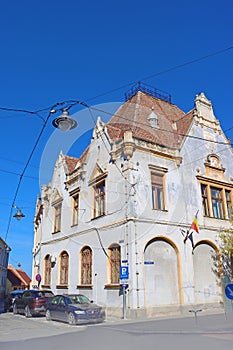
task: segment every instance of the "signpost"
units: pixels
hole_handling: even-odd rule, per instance
[[[123,295],[123,319],[126,319],[126,290],[128,287],[127,281],[129,276],[128,266],[120,266],[120,277],[122,289]]]
[[[230,282],[230,280],[229,278],[225,278],[224,281],[226,282],[225,285],[225,303],[224,301],[225,307],[225,316],[227,319],[227,312],[233,312],[233,301],[232,303],[233,297],[233,284],[228,282]]]

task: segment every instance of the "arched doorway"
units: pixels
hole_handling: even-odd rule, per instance
[[[219,261],[216,247],[212,245],[208,242],[203,241],[198,243],[199,244],[195,246],[193,258],[194,272],[194,279],[195,303],[214,303],[220,301],[219,284]]]
[[[145,301],[146,307],[158,306],[167,305],[174,305],[180,303],[179,287],[178,274],[178,261],[177,252],[175,246],[169,241],[164,238],[156,238],[149,242],[146,247],[144,253],[144,265],[145,287]]]

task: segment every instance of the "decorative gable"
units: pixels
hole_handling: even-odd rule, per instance
[[[216,118],[213,111],[213,107],[211,101],[207,99],[203,91],[200,95],[196,95],[195,104],[195,114],[197,123],[202,127],[210,128],[217,132],[221,133],[221,129],[219,121]]]
[[[55,188],[53,195],[52,193],[51,203],[52,201],[52,206],[53,206],[61,202],[63,199],[60,194],[58,190],[56,189]]]
[[[97,163],[96,164],[93,170],[89,180],[89,185],[94,183],[95,182],[96,182],[107,176],[107,174],[105,170]]]
[[[209,154],[207,157],[207,162],[206,160],[205,165],[206,171],[205,176],[212,178],[216,180],[225,182],[227,181],[224,173],[225,171],[225,170],[222,165],[221,159],[215,154]]]
[[[225,168],[222,165],[221,159],[216,155],[216,154],[212,153],[208,155],[207,158],[206,162],[204,163],[205,167],[205,173],[200,176],[198,176],[198,178],[203,180],[206,179],[207,181],[218,182],[224,182],[224,183],[228,182],[224,173],[225,172]],[[200,171],[198,168],[198,172]]]

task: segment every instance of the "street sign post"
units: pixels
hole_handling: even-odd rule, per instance
[[[127,285],[126,280],[128,280],[129,276],[128,266],[120,266],[120,280],[122,281],[121,283],[123,295],[123,319],[126,319],[126,290],[128,286],[128,283]]]

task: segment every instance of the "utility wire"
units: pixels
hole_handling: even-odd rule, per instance
[[[51,110],[57,106],[61,106],[67,103],[71,103],[70,104],[69,108],[75,105],[80,104],[85,107],[90,108],[86,103],[87,102],[83,102],[76,100],[70,100],[66,101],[60,102],[52,106],[52,108],[47,107],[36,111],[32,111],[23,109],[8,108],[4,107],[0,107],[0,110],[4,111],[21,112],[30,114],[38,116],[44,123],[33,148],[27,160],[24,168],[21,174],[15,193],[12,204],[8,221],[7,229],[5,239],[7,238],[10,226],[11,221],[12,213],[21,183],[24,176],[27,168],[37,146],[45,128],[49,119],[51,115]],[[169,72],[186,66],[217,55],[224,53],[233,49],[233,45],[229,47],[201,57],[186,62],[172,67],[162,71],[152,74],[141,79],[141,81],[150,79],[156,76],[158,76]],[[108,91],[104,93],[88,99],[85,101],[90,101],[97,98],[111,93],[136,83],[136,82],[133,83],[131,82],[115,89]],[[38,113],[46,110],[50,110],[50,111],[46,119],[45,119]],[[188,136],[183,134],[179,134],[183,136]],[[220,144],[226,144],[225,142]],[[197,138],[196,136],[192,138]],[[108,112],[103,111],[106,113]],[[167,130],[162,130],[165,131]]]
[[[144,77],[133,82],[127,83],[117,88],[113,89],[101,94],[95,96],[84,101],[88,102],[96,99],[103,96],[107,95],[125,88],[137,83],[139,81],[144,81],[170,72],[184,67],[198,62],[224,53],[233,49],[233,46],[229,46],[229,47],[222,49],[206,55],[200,57],[171,67],[166,69]]]
[[[12,203],[9,215],[6,233],[5,238],[5,242],[6,240],[8,235],[11,222],[12,218],[12,213],[15,206],[16,199],[20,188],[21,183],[27,168],[30,161],[32,157],[39,142],[44,130],[51,115],[51,113],[50,111],[45,121],[38,136],[33,148],[27,160],[23,170],[20,176],[16,189],[14,197]]]

